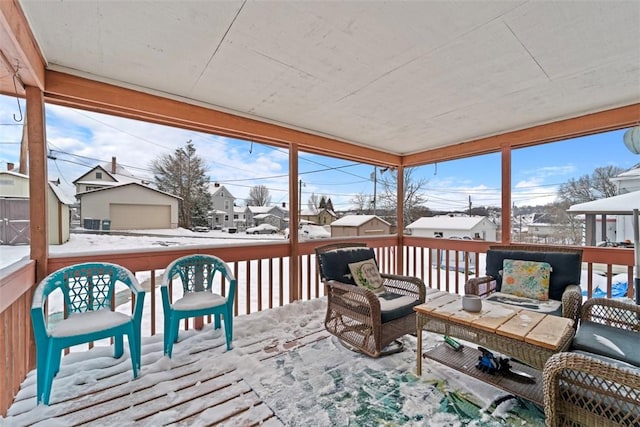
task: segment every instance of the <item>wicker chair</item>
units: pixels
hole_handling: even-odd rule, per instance
[[[545,414],[548,426],[580,425],[593,426],[640,426],[640,343],[640,306],[627,302],[601,298],[593,298],[584,303],[580,312],[580,325],[574,341],[572,352],[555,354],[547,362],[543,371]]]
[[[515,245],[498,245],[490,246],[487,252],[486,271],[486,276],[469,279],[465,285],[465,294],[488,296],[495,292],[499,292],[501,288],[501,277],[499,272],[502,267],[503,259],[528,260],[532,261],[547,262],[552,265],[553,271],[551,277],[549,296],[551,300],[561,301],[561,316],[577,321],[582,301],[581,289],[579,285],[581,272],[582,249],[554,246],[532,245]]]
[[[402,343],[397,339],[409,333],[415,333],[416,327],[415,313],[413,307],[425,301],[426,288],[424,283],[420,278],[395,275],[382,274],[385,293],[381,298],[367,289],[356,286],[350,274],[348,264],[375,258],[374,250],[361,243],[339,243],[316,248],[317,265],[328,297],[325,325],[327,331],[336,336],[346,347],[373,357],[395,353],[403,350]],[[394,298],[402,298],[407,301],[400,307],[386,308],[380,302],[387,296]]]

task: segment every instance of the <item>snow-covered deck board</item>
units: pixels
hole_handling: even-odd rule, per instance
[[[216,367],[216,359],[226,350],[222,340],[209,348],[195,346],[169,360],[163,357],[151,359],[153,354],[157,354],[158,342],[151,342],[143,346],[143,367],[150,364],[150,368],[133,381],[127,354],[121,360],[108,357],[108,349],[93,362],[87,359],[98,372],[84,384],[68,384],[77,373],[72,363],[64,364],[53,385],[50,406],[32,407],[35,400],[35,385],[28,384],[36,379],[33,371],[25,382],[26,386],[10,409],[8,421],[14,425],[54,424],[69,426],[88,424],[107,425],[131,425],[137,423],[144,425],[223,425],[244,426],[257,425],[278,426],[282,425],[271,409],[265,405],[236,368],[226,363]],[[292,340],[282,340],[272,335],[259,341],[248,340],[235,345],[232,351],[254,356],[254,360],[262,362],[297,348],[328,338],[328,333],[321,329]]]

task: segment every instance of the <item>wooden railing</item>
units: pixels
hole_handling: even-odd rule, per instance
[[[30,312],[32,293],[35,288],[35,261],[21,261],[10,266],[0,270],[0,415],[5,416],[8,409],[27,374],[35,365],[35,346],[33,341],[31,329]]]
[[[207,247],[165,248],[149,250],[56,256],[49,259],[48,270],[52,272],[65,266],[81,262],[101,261],[119,264],[134,272],[148,292],[149,309],[144,314],[149,317],[143,337],[159,333],[162,322],[162,304],[158,297],[159,277],[166,266],[176,258],[193,253],[206,253],[218,256],[230,264],[238,281],[235,315],[247,314],[287,304],[293,299],[308,300],[324,296],[324,290],[317,272],[314,250],[316,246],[327,244],[328,240],[312,240],[297,244],[299,275],[294,281],[294,287],[290,287],[289,266],[291,247],[289,243],[260,243]],[[333,239],[329,242],[363,241],[375,249],[378,263],[382,272],[410,275],[422,278],[428,286],[454,293],[463,293],[466,279],[484,274],[484,255],[491,242],[424,238],[404,236],[402,248],[397,247],[397,235],[359,238]],[[35,262],[26,261],[1,270],[0,280],[0,381],[0,414],[4,416],[27,373],[35,366],[35,348],[32,336],[29,310],[35,283]],[[615,273],[626,272],[628,279],[628,297],[633,295],[633,249],[583,247],[583,261],[587,276],[586,287],[590,296],[593,290],[593,280],[597,272],[603,272],[607,278],[611,297],[611,279]],[[396,268],[400,257],[403,261],[400,271]]]
[[[481,276],[485,274],[484,255],[493,242],[410,237],[404,237],[404,273],[422,278],[431,287],[454,293],[464,293],[464,285],[468,278]],[[612,280],[615,275],[621,274],[626,275],[627,290],[626,297],[633,298],[633,277],[634,255],[633,249],[623,248],[589,247],[577,247],[583,250],[583,271],[587,273],[582,277],[587,281],[580,284],[588,291],[586,297],[591,297],[595,289],[595,282],[597,277],[606,282],[607,297],[612,298]]]

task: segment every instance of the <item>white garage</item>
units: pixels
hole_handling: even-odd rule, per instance
[[[112,230],[131,229],[166,229],[171,228],[171,205],[143,205],[139,204],[133,205],[114,203],[110,204],[109,215]]]
[[[101,224],[96,229],[124,230],[145,229],[163,229],[176,228],[178,224],[178,209],[181,198],[137,183],[124,184],[77,194],[80,199],[81,224]]]

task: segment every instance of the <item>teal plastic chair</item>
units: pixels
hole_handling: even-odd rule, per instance
[[[215,329],[220,329],[222,316],[224,321],[227,350],[230,350],[233,337],[233,309],[236,290],[236,280],[229,266],[219,258],[211,255],[197,254],[179,258],[172,262],[164,272],[161,288],[164,314],[164,354],[171,358],[173,345],[178,339],[179,323],[181,319],[211,315],[215,316],[214,325]],[[183,292],[182,297],[172,302],[169,293],[169,283],[176,277],[181,280]],[[214,293],[214,285],[220,285],[220,293]],[[228,284],[228,291],[225,296],[224,290],[224,283]],[[216,280],[216,272],[220,273]]]
[[[53,379],[59,370],[62,350],[69,347],[102,339],[114,337],[115,344],[114,357],[119,358],[123,353],[123,336],[127,334],[134,378],[137,376],[141,358],[141,322],[145,293],[132,273],[124,267],[108,263],[84,263],[65,267],[49,275],[40,282],[34,293],[31,308],[31,316],[36,344],[37,391],[37,403],[49,404]],[[115,298],[114,290],[117,284],[126,285],[130,290],[135,301],[132,315],[118,312],[112,309]],[[64,299],[64,318],[58,322],[48,320],[46,304],[49,295],[59,289]],[[124,286],[118,285],[118,290],[125,290]]]

